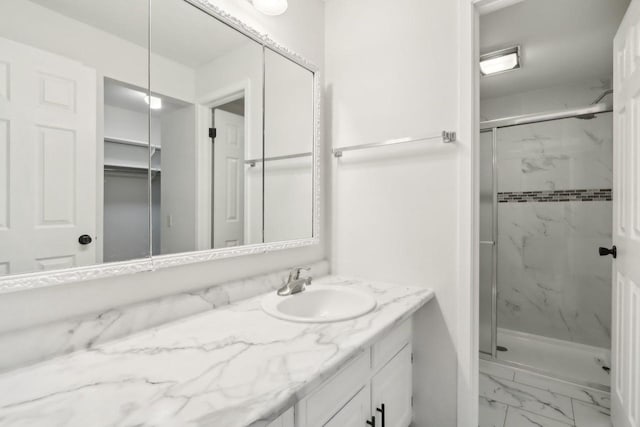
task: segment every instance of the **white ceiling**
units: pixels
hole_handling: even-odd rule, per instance
[[[249,38],[194,7],[181,0],[153,1],[151,13],[151,51],[192,68],[202,65],[245,43],[254,43]],[[32,0],[33,2],[79,21],[113,34],[119,37],[146,48],[148,44],[148,33],[147,0]]]
[[[594,77],[599,78],[612,76],[612,44],[614,35],[630,0],[526,0],[511,6],[480,17],[480,54],[519,44],[522,48],[522,68],[511,72],[481,78],[481,98],[491,98],[564,84],[572,81]]]

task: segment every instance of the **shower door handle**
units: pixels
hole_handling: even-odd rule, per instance
[[[613,245],[611,249],[610,249],[603,247],[599,247],[599,255],[602,256],[612,255],[615,260],[617,257],[617,249],[615,245]]]

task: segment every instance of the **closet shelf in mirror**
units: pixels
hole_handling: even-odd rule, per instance
[[[312,156],[313,152],[306,152],[304,153],[300,153],[287,155],[268,157],[264,158],[252,159],[245,160],[245,164],[249,164],[251,167],[255,167],[257,163],[271,161],[291,159],[295,158],[308,157]]]
[[[104,142],[127,145],[132,146],[138,146],[145,147],[149,146],[148,142],[139,140],[121,138],[104,136]],[[157,145],[150,145],[155,150],[161,150],[161,146]]]
[[[104,164],[104,172],[117,172],[146,173],[150,169],[145,166],[134,165],[113,164]],[[151,168],[151,173],[161,173],[161,169],[157,168]]]

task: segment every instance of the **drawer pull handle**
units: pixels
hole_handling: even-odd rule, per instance
[[[380,413],[381,413],[382,420],[381,423],[381,427],[385,427],[385,404],[383,403],[380,408],[376,408],[376,411]]]
[[[366,424],[370,426],[375,427],[375,416],[372,416],[370,420],[366,421]]]

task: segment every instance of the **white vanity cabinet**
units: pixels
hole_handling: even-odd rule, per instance
[[[267,425],[267,427],[295,427],[294,420],[294,409],[292,408],[286,412],[274,421]]]
[[[411,403],[412,395],[412,379],[411,346],[407,345],[386,365],[374,376],[371,382],[371,400],[375,411],[376,420],[384,415],[385,421],[385,427],[406,427],[412,422],[412,407]],[[382,423],[378,423],[377,426],[382,426]]]
[[[370,387],[367,385],[360,390],[356,395],[349,400],[347,404],[343,407],[326,422],[322,427],[333,427],[356,426],[360,426],[365,425],[366,421],[370,420],[371,404]]]
[[[336,374],[299,402],[295,408],[295,427],[408,427],[412,419],[412,365],[411,320],[408,320],[367,349],[359,354]]]

